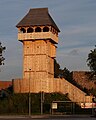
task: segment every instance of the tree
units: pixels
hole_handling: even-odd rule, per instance
[[[54,77],[57,78],[59,77],[60,71],[60,66],[57,62],[55,58],[54,60]]]
[[[55,58],[54,61],[54,77],[57,78],[64,78],[69,81],[72,80],[71,72],[65,67],[64,69],[61,69],[59,63],[58,64]]]
[[[70,71],[65,67],[62,71],[62,74],[63,78],[64,78],[70,82],[71,80],[72,82],[72,76]]]
[[[96,48],[94,48],[95,49],[90,51],[90,53],[88,54],[88,59],[87,59],[88,64],[87,64],[90,67],[90,69],[91,70],[93,75],[96,75]],[[96,47],[96,46],[95,46]]]
[[[2,62],[6,59],[2,56],[2,52],[7,48],[3,47],[2,46],[0,41],[0,65],[5,64]]]

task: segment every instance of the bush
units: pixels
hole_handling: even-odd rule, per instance
[[[29,94],[22,93],[24,94],[11,94],[5,98],[0,98],[0,114],[28,114],[29,98]],[[52,101],[65,100],[63,101],[68,100],[69,100],[67,96],[68,95],[66,95],[59,93],[44,93],[44,97],[43,108],[44,108],[43,112],[45,113],[49,113],[50,111]],[[40,114],[41,106],[41,93],[31,93],[31,113],[36,114]]]

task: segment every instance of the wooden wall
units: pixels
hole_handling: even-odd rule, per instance
[[[52,41],[55,41],[53,42],[58,43],[58,36],[55,34],[51,32],[36,32],[32,33],[18,33],[18,40],[23,41],[27,40],[25,41],[33,39],[35,42],[36,38],[37,40],[40,39],[52,39]]]
[[[29,71],[31,75],[31,78],[35,79],[42,78],[53,78],[54,76],[54,59],[56,52],[56,48],[54,44],[49,41],[51,40],[37,40],[35,41],[23,41],[23,59],[24,57],[23,62],[24,60],[23,65],[23,78],[29,78]]]
[[[15,80],[13,81],[14,87],[14,92],[17,93],[28,93],[30,89],[30,92],[35,93],[37,93],[41,91],[48,93],[56,92],[60,92],[64,94],[68,93],[69,98],[73,101],[76,102],[92,102],[92,96],[86,96],[86,93],[85,93],[79,89],[75,86],[70,83],[64,79],[63,79],[48,78],[44,79],[27,79],[19,80],[21,79]],[[30,86],[29,88],[29,84],[30,82]]]

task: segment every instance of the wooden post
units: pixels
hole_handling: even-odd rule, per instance
[[[31,69],[29,69],[29,117],[31,117],[31,96],[30,89],[30,85],[31,73]]]

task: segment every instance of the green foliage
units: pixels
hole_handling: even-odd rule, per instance
[[[96,89],[94,88],[90,89],[89,88],[89,92],[94,96],[96,96]]]
[[[71,73],[66,67],[63,69],[61,69],[59,63],[58,64],[56,60],[54,60],[54,77],[56,78],[60,78],[58,77],[63,78],[64,78],[69,81],[73,80],[72,79]]]
[[[88,64],[87,64],[90,67],[90,70],[92,71],[93,75],[96,75],[96,48],[94,48],[95,49],[90,51],[90,53],[88,54],[88,59],[87,59]],[[95,46],[96,47],[96,46]]]
[[[26,99],[28,99],[28,95],[26,94],[12,94],[8,96],[8,97],[0,99],[0,114],[7,114],[5,113],[9,114],[12,113],[13,114],[18,113],[19,114],[24,113],[28,113],[28,109],[26,109],[26,108],[28,104],[28,100]]]
[[[2,52],[7,48],[3,47],[2,46],[0,41],[0,65],[5,64],[2,62],[6,59],[2,56]]]
[[[63,70],[61,70],[62,77],[69,81],[73,80],[72,79],[72,76],[70,71],[65,67]]]
[[[61,93],[49,93],[51,94],[47,93],[44,95],[44,99],[45,101],[43,102],[48,103],[52,103],[52,101],[68,101],[69,99],[68,100],[68,95],[66,93],[65,95]]]
[[[29,98],[29,94],[12,94],[14,93],[10,94],[6,97],[2,98],[0,98],[0,114],[23,114],[28,115],[28,108],[29,102],[28,104],[29,100],[28,102]],[[51,105],[52,101],[62,100],[66,101],[69,100],[67,95],[66,95],[59,93],[44,93],[44,99],[43,106],[44,110],[42,111],[45,113],[49,113],[51,108]],[[41,100],[41,93],[31,93],[31,113],[34,114],[40,114]]]
[[[60,71],[60,66],[57,62],[55,58],[54,60],[54,77],[57,78],[59,77]]]

